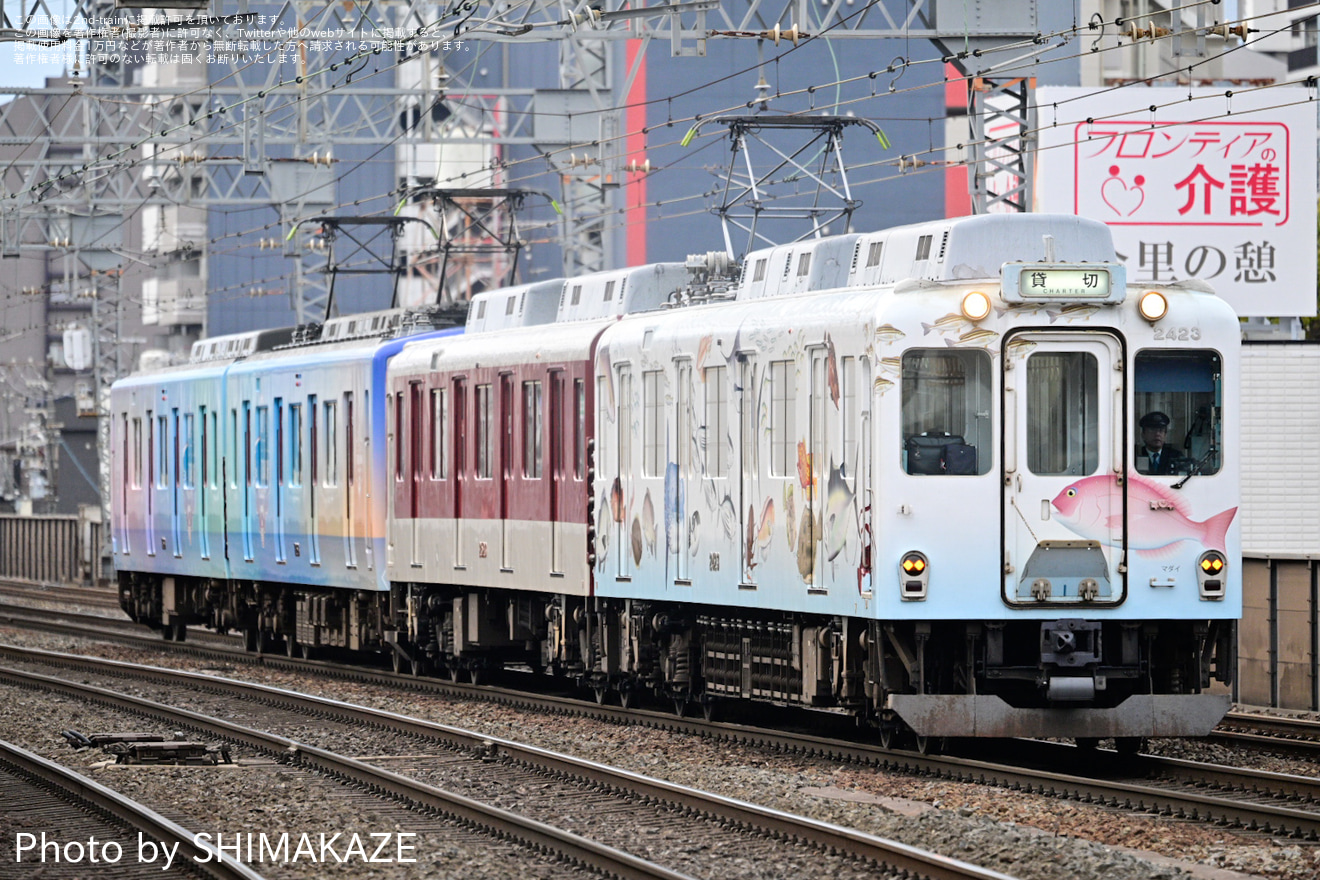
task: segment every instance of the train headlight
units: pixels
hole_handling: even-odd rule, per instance
[[[1197,576],[1200,595],[1202,599],[1211,600],[1222,600],[1225,595],[1225,577],[1227,562],[1223,554],[1215,550],[1210,550],[1201,555],[1197,564]]]
[[[961,312],[966,319],[973,322],[977,322],[989,316],[992,304],[989,296],[983,292],[973,291],[966,294],[961,301]]]
[[[1167,314],[1168,308],[1167,300],[1164,295],[1156,291],[1147,291],[1141,295],[1138,304],[1139,311],[1144,318],[1152,323],[1161,319]]]
[[[900,595],[904,601],[923,600],[927,597],[927,593],[929,574],[929,562],[921,552],[912,551],[904,555],[900,562]]]

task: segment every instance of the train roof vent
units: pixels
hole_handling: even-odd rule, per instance
[[[939,251],[936,260],[941,263],[943,262],[947,251],[950,233],[947,228],[942,235]]]
[[[386,310],[332,318],[325,322],[320,342],[335,342],[347,340],[390,336],[395,335],[404,324],[404,320],[407,310],[403,309]]]
[[[556,321],[563,322],[603,318],[658,309],[678,299],[689,282],[689,274],[685,263],[657,263],[636,267],[589,274],[573,280],[573,297],[559,310]]]

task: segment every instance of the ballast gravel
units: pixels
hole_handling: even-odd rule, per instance
[[[248,666],[223,666],[168,654],[0,628],[0,641],[50,650],[82,653],[242,679],[366,705],[576,755],[681,784],[842,825],[948,855],[1025,880],[1157,880],[1189,876],[1217,880],[1239,880],[1250,875],[1280,880],[1313,880],[1320,875],[1320,845],[1216,828],[1173,818],[1135,814],[992,787],[930,779],[838,764],[830,760],[774,754],[759,748],[577,717],[555,716],[477,701],[399,691]],[[1296,759],[1173,740],[1154,743],[1153,752],[1314,776],[1315,765]],[[0,693],[0,731],[30,728],[58,735]],[[71,753],[61,740],[48,740],[44,753]],[[84,707],[84,726],[93,726],[97,709]],[[288,809],[286,802],[275,797],[272,809]]]

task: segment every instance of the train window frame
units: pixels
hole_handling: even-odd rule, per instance
[[[195,488],[194,475],[194,440],[196,424],[194,414],[190,413],[183,413],[182,424],[182,432],[179,441],[182,455],[180,473],[180,479],[182,487],[190,490]]]
[[[586,443],[587,421],[586,384],[582,378],[575,378],[573,382],[574,388],[574,403],[576,414],[576,425],[574,433],[574,479],[579,481],[583,479],[586,468]]]
[[[850,487],[854,484],[854,473],[856,469],[849,457],[856,441],[859,425],[859,415],[857,404],[856,357],[847,356],[839,358],[840,409],[841,474],[846,484]]]
[[[494,429],[492,407],[493,388],[491,382],[476,384],[474,397],[475,415],[475,479],[492,480],[494,451]]]
[[[432,428],[431,447],[431,466],[430,479],[435,480],[447,480],[447,447],[446,443],[448,435],[448,399],[447,390],[443,388],[430,388],[430,420]]]
[[[324,453],[325,457],[324,480],[323,485],[327,488],[335,488],[338,484],[338,467],[337,442],[338,426],[337,421],[338,413],[336,400],[324,400],[323,404],[324,424]]]
[[[1101,420],[1102,407],[1098,392],[1100,361],[1092,351],[1038,351],[1028,355],[1025,366],[1026,467],[1030,473],[1039,476],[1089,476],[1098,473],[1101,461],[1100,450],[1102,441]],[[1043,390],[1038,376],[1045,360],[1058,360],[1063,366],[1059,373],[1071,387],[1062,389],[1053,383]],[[1079,400],[1077,391],[1094,391]],[[1054,465],[1046,460],[1049,455],[1054,456]]]
[[[270,408],[266,405],[257,405],[256,410],[256,431],[254,445],[254,456],[256,464],[255,479],[255,487],[260,488],[267,488],[270,483],[270,451],[269,447],[270,415]]]
[[[132,418],[133,436],[134,456],[131,480],[131,486],[135,489],[142,489],[143,461],[142,430],[142,419],[136,416]]]
[[[290,403],[288,407],[289,411],[289,488],[298,488],[302,486],[303,476],[302,408],[302,403]]]
[[[1141,465],[1144,460],[1141,418],[1149,412],[1158,411],[1170,417],[1166,443],[1183,452],[1178,456],[1174,472],[1155,476],[1176,477],[1190,472],[1209,477],[1224,471],[1225,467],[1223,393],[1224,356],[1219,350],[1207,348],[1195,349],[1148,347],[1137,350],[1133,357],[1133,402],[1128,447],[1133,455],[1128,468],[1143,475],[1152,475]],[[1155,377],[1147,364],[1157,359],[1174,363],[1203,359],[1210,374],[1197,376],[1183,366],[1175,370],[1165,368],[1166,387],[1151,391],[1150,384]],[[1198,390],[1190,390],[1186,387],[1194,382],[1209,383]],[[1172,390],[1170,384],[1182,385]],[[1200,442],[1192,443],[1199,436]]]
[[[167,488],[169,484],[169,442],[168,419],[166,415],[158,413],[156,417],[156,441],[159,445],[156,457],[156,488],[161,489]]]
[[[651,370],[642,372],[643,386],[643,431],[642,444],[643,450],[642,473],[644,477],[655,478],[663,476],[665,461],[665,444],[666,414],[664,406],[664,396],[665,386],[663,370]]]
[[[796,444],[796,415],[797,395],[796,380],[797,364],[792,360],[779,360],[768,363],[767,376],[769,383],[769,475],[777,478],[796,477],[797,471]]]
[[[705,392],[705,419],[702,429],[705,438],[703,472],[706,477],[714,479],[728,479],[732,457],[725,440],[728,433],[728,367],[722,365],[703,368]]]
[[[543,383],[539,380],[526,380],[522,382],[523,398],[523,423],[522,427],[523,453],[523,478],[528,479],[541,479],[543,471],[543,454],[544,400]]]
[[[386,394],[385,398],[387,406],[386,423],[393,432],[394,475],[395,482],[402,483],[404,479],[405,465],[405,423],[403,397],[403,392],[397,391],[393,394]]]
[[[691,476],[691,451],[690,446],[694,416],[692,409],[692,363],[688,358],[675,360],[676,385],[674,399],[675,425],[675,465],[680,479],[686,479]]]
[[[988,350],[975,347],[915,347],[903,351],[900,362],[900,405],[898,462],[903,472],[916,477],[939,476],[983,476],[992,470],[995,445],[993,430],[996,408],[993,360]],[[976,473],[965,475],[947,474],[941,470],[934,473],[919,473],[909,459],[909,441],[915,436],[937,431],[963,437],[963,443],[976,449]],[[919,370],[933,371],[920,363],[925,360],[960,365],[962,372],[923,375]],[[960,407],[952,394],[940,400],[941,387],[952,388],[956,382],[962,389]]]

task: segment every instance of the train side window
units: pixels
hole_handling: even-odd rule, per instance
[[[662,477],[665,463],[665,412],[663,404],[664,390],[664,377],[662,371],[643,371],[643,477]]]
[[[345,425],[345,468],[346,486],[353,487],[355,480],[355,467],[356,451],[354,442],[355,428],[353,397],[353,392],[345,392],[343,397],[344,403]]]
[[[208,488],[212,473],[209,458],[212,440],[208,428],[208,415],[206,406],[201,406],[199,411],[201,430],[199,439],[200,449],[201,488]]]
[[[275,482],[277,486],[285,480],[285,459],[284,428],[283,418],[284,408],[282,399],[276,398],[274,404],[274,447],[276,464],[275,465]]]
[[[1140,420],[1154,413],[1164,415],[1155,422],[1165,422],[1164,447],[1173,453],[1167,466],[1162,461],[1156,471],[1169,474],[1215,474],[1223,467],[1222,360],[1217,352],[1205,350],[1168,350],[1146,349],[1137,353],[1135,361],[1134,408],[1131,419],[1133,433],[1130,445],[1135,452],[1131,467],[1144,474],[1153,471]]]
[[[289,404],[289,487],[298,487],[302,485],[303,462],[302,417],[302,404]]]
[[[523,386],[524,407],[523,422],[523,476],[532,479],[539,479],[542,474],[542,383],[538,381],[524,381]]]
[[[908,474],[941,475],[949,473],[940,464],[943,445],[970,446],[971,456],[963,455],[962,460],[974,459],[973,473],[984,474],[991,468],[994,445],[991,430],[993,408],[991,359],[988,352],[981,350],[945,349],[912,349],[903,354],[901,364],[901,428],[900,463]]]
[[[577,416],[574,434],[574,479],[582,480],[585,470],[586,419],[587,411],[586,406],[585,383],[583,379],[574,379],[574,403]]]
[[[333,487],[337,485],[338,474],[337,463],[337,401],[324,401],[324,447],[325,473],[324,486]]]
[[[475,401],[476,413],[476,478],[481,479],[490,479],[492,475],[494,427],[492,423],[492,387],[489,383],[477,385]]]
[[[728,442],[727,407],[728,402],[727,377],[727,368],[722,366],[704,368],[705,404],[705,423],[702,427],[703,443],[705,458],[705,474],[712,478],[724,478],[728,475],[731,457]]]
[[[254,453],[256,461],[256,476],[255,483],[258,488],[269,486],[269,407],[265,406],[256,407],[257,421]]]
[[[231,408],[231,426],[230,430],[231,446],[229,476],[229,488],[237,489],[239,477],[238,472],[240,435],[239,430],[238,408]],[[246,432],[242,436],[242,441],[246,449]],[[246,463],[243,472],[247,472]]]
[[[431,441],[431,479],[442,480],[447,478],[446,441],[448,434],[448,399],[445,389],[432,389],[430,395],[432,432]]]
[[[675,462],[680,479],[685,479],[691,475],[691,442],[693,426],[692,397],[692,366],[690,361],[684,360],[676,363],[675,416]]]
[[[770,395],[769,431],[770,435],[770,475],[776,477],[796,476],[797,470],[795,411],[797,402],[796,381],[796,366],[794,362],[786,360],[769,363]]]

